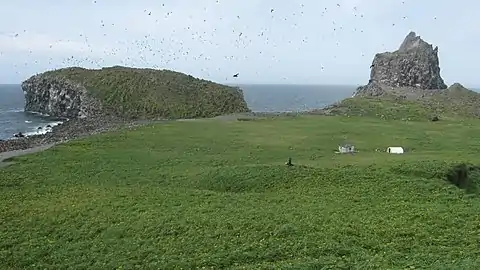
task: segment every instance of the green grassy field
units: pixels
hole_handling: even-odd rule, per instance
[[[385,269],[480,269],[480,197],[474,192],[467,192],[445,181],[445,173],[454,164],[462,162],[480,163],[480,120],[426,122],[412,122],[349,117],[303,116],[265,120],[231,122],[212,120],[167,123],[93,137],[59,146],[44,152],[15,159],[17,163],[0,171],[0,269],[195,269]],[[334,154],[337,145],[344,140],[354,144],[360,152],[354,155]],[[403,146],[410,151],[401,156],[374,151],[389,146]],[[291,156],[295,165],[289,168],[283,164]]]

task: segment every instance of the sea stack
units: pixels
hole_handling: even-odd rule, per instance
[[[438,54],[438,47],[433,48],[433,46],[425,41],[414,32],[410,32],[405,38],[398,50],[391,52],[377,53],[374,58],[371,67],[370,79],[368,84],[357,89],[355,95],[366,96],[381,96],[387,94],[391,88],[412,88],[428,90],[441,89],[448,88],[440,74],[440,70]]]

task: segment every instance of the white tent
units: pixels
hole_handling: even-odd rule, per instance
[[[404,153],[404,149],[401,147],[388,147],[387,149],[387,153],[396,154],[402,154]]]

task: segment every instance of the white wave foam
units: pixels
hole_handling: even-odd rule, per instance
[[[26,111],[29,113],[41,116],[48,117],[51,115],[47,114],[46,114],[38,112],[30,111]]]
[[[24,135],[28,137],[29,136],[42,135],[52,131],[53,127],[63,124],[63,121],[55,121],[57,122],[52,122],[45,125],[40,128],[37,127],[35,130],[27,132],[24,133]]]
[[[15,109],[0,110],[0,113],[13,113],[24,112],[24,109],[22,108],[13,108]]]

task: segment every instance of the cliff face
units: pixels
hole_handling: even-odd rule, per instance
[[[132,119],[167,118],[171,119],[212,117],[224,114],[240,113],[249,111],[241,90],[236,88],[218,84],[208,81],[195,78],[182,73],[165,70],[141,69],[116,66],[94,70],[79,68],[67,68],[47,72],[33,76],[22,83],[26,102],[25,110],[37,112],[63,118],[85,118],[104,115]]]
[[[41,74],[33,76],[22,83],[22,87],[25,98],[25,111],[37,112],[63,118],[82,118],[91,117],[101,112],[102,108],[100,103],[89,95],[85,87],[78,83],[51,76],[45,76]]]
[[[379,53],[375,55],[372,63],[369,83],[365,86],[361,87],[357,89],[357,94],[369,96],[376,96],[381,93],[382,94],[389,91],[379,91],[379,89],[384,89],[394,87],[414,88],[427,90],[434,89],[446,89],[447,87],[442,78],[440,72],[438,53],[438,47],[433,48],[431,44],[429,44],[423,40],[413,32],[409,32],[397,51],[391,52]]]

